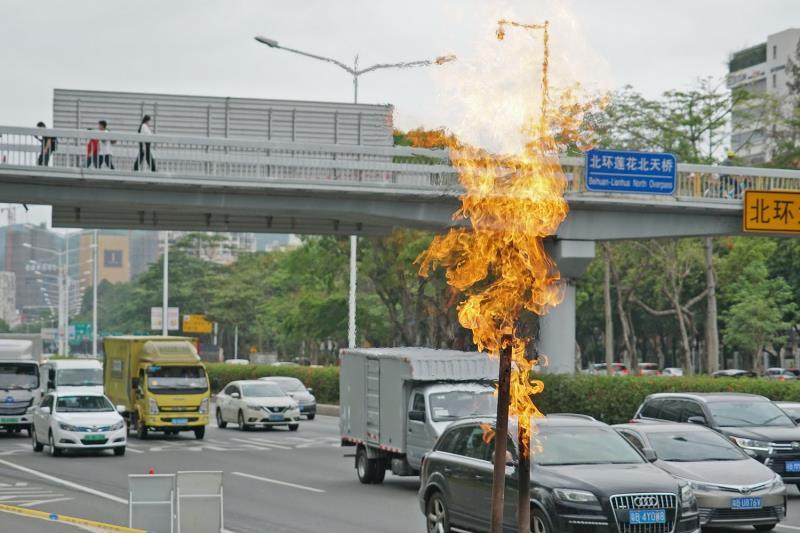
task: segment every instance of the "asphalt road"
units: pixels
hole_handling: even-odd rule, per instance
[[[257,430],[243,433],[234,428],[222,429],[210,426],[203,441],[197,441],[190,432],[170,439],[156,437],[143,442],[131,436],[127,456],[115,457],[109,452],[98,454],[73,454],[55,459],[46,453],[33,453],[28,438],[0,433],[0,502],[115,524],[127,525],[127,475],[146,474],[152,468],[157,473],[173,473],[180,470],[219,470],[224,471],[225,529],[237,533],[299,533],[368,531],[372,533],[411,533],[424,531],[424,521],[417,504],[418,478],[401,478],[388,474],[383,485],[371,486],[359,484],[353,467],[352,448],[339,447],[338,418],[319,416],[313,421],[303,421],[299,431],[290,433],[287,429]],[[0,531],[51,531],[51,524],[0,513]],[[790,487],[789,517],[776,531],[800,531],[800,491]],[[79,531],[75,529],[52,524],[52,531]]]

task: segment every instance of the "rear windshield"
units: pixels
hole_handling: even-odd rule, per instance
[[[712,402],[707,405],[717,425],[724,427],[770,426],[781,426],[790,427],[795,426],[794,422],[779,408],[770,402],[764,401],[736,401],[732,402]]]
[[[655,432],[648,434],[648,438],[659,458],[665,461],[683,462],[702,461],[721,461],[744,460],[748,457],[729,441],[720,435],[710,431],[691,431]]]
[[[85,395],[78,395],[74,396],[58,396],[56,404],[56,412],[102,412],[115,411],[110,402],[103,396]]]
[[[95,368],[83,368],[81,369],[61,369],[57,371],[56,378],[56,386],[99,386],[103,385],[103,374],[101,369]]]
[[[594,464],[632,464],[645,462],[642,458],[626,440],[613,430],[604,428],[586,427],[547,427],[541,426],[538,438],[538,447],[534,444],[533,448],[534,452],[533,459],[535,464],[546,466]]]
[[[25,363],[0,363],[0,389],[8,390],[23,389],[33,389],[39,387],[39,377],[37,364]]]

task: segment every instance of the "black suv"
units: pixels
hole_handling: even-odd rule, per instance
[[[634,420],[655,421],[686,422],[705,425],[723,434],[749,454],[782,476],[784,482],[800,485],[800,427],[783,411],[767,398],[759,395],[736,393],[661,393],[648,396],[634,415]]]
[[[531,530],[540,533],[631,533],[641,531],[653,533],[700,533],[696,499],[688,485],[654,466],[608,425],[580,415],[552,415],[536,421],[538,434],[535,438],[531,482]],[[494,441],[485,442],[482,422],[494,426],[494,419],[474,419],[454,423],[447,428],[423,462],[419,497],[429,533],[447,533],[454,527],[475,531],[489,531],[490,521]],[[517,456],[516,429],[510,424],[508,447],[511,455],[506,473],[504,531],[516,531],[517,491]]]

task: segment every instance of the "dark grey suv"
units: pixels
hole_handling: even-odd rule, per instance
[[[751,456],[759,460],[783,477],[784,482],[800,485],[800,429],[791,417],[765,397],[757,395],[737,393],[660,393],[648,396],[636,412],[633,421],[656,421],[687,422],[705,425],[727,437]]]
[[[609,426],[588,417],[557,415],[537,420],[539,450],[534,454],[531,475],[531,530],[537,533],[631,533],[643,531],[651,533],[699,533],[700,529],[696,500],[690,487],[651,464]],[[493,441],[486,444],[481,423],[495,424],[493,419],[475,419],[454,423],[444,432],[423,462],[419,497],[429,533],[447,533],[453,528],[488,532],[490,523]],[[509,438],[509,449],[513,459],[506,471],[504,531],[516,531],[517,488],[516,455],[518,449],[514,438]]]

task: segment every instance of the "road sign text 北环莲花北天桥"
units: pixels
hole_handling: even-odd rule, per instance
[[[677,162],[674,155],[667,153],[656,153],[621,151],[616,151],[600,149],[594,149],[586,152],[586,187],[588,191],[597,192],[631,193],[640,194],[672,194],[675,190],[677,170]]]

